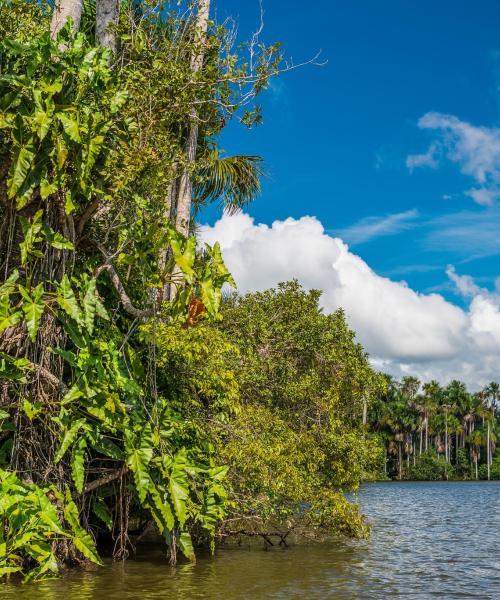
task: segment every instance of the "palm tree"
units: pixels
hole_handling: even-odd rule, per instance
[[[430,382],[424,384],[422,389],[424,393],[423,399],[424,411],[425,435],[425,451],[428,452],[429,440],[429,419],[435,412],[437,408],[439,398],[442,392],[442,389],[439,383],[435,380],[431,380]]]
[[[261,187],[260,180],[264,173],[261,157],[240,155],[220,157],[218,150],[212,146],[205,154],[201,156],[194,171],[193,184],[193,199],[195,210],[199,210],[202,206],[218,201],[222,209],[229,214],[233,214],[242,209],[256,197],[260,192]]]
[[[480,456],[480,448],[484,445],[485,441],[483,434],[480,430],[475,430],[468,436],[468,440],[471,445],[472,459],[474,464],[475,470],[475,479],[478,480],[478,463]]]
[[[492,382],[483,389],[483,396],[486,412],[485,416],[487,424],[486,458],[487,462],[487,479],[490,480],[491,472],[492,449],[491,446],[491,421],[494,417],[494,408],[500,396],[500,386],[497,382]]]

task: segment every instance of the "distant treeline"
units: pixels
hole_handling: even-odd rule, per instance
[[[494,381],[476,393],[469,392],[464,383],[454,380],[445,387],[434,381],[422,384],[416,377],[406,376],[399,382],[387,376],[388,390],[372,401],[368,411],[368,428],[379,436],[385,451],[384,476],[396,479],[436,480],[441,479],[500,479],[500,454],[497,450],[496,444],[500,430],[500,385]]]

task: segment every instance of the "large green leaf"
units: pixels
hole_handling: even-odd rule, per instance
[[[74,250],[74,244],[58,232],[53,231],[48,225],[44,224],[43,229],[44,234],[47,241],[51,246],[57,249],[63,249]]]
[[[111,531],[113,527],[113,523],[111,514],[107,506],[103,500],[96,499],[93,504],[93,510],[96,516],[105,524],[109,531]]]
[[[102,564],[98,555],[93,541],[89,534],[86,532],[80,524],[78,510],[72,499],[68,491],[67,490],[64,507],[64,517],[71,527],[74,533],[72,540],[76,548],[88,559],[97,564]]]
[[[173,530],[175,523],[175,519],[169,503],[165,498],[165,494],[162,494],[154,484],[151,484],[149,488],[149,495],[154,506],[157,510],[156,517],[158,522],[158,517],[161,517],[161,525],[160,529],[162,533],[165,528],[169,531]]]
[[[61,112],[56,113],[57,118],[61,123],[65,132],[68,136],[73,142],[80,143],[81,139],[78,120],[77,115]]]
[[[72,461],[71,465],[73,481],[78,492],[81,493],[83,490],[85,475],[85,458],[87,442],[84,437],[81,437],[75,445],[73,451]]]
[[[196,240],[195,235],[187,239],[172,226],[169,226],[168,230],[170,243],[175,262],[188,282],[191,283],[195,274],[194,269],[194,264],[196,256]]]
[[[0,333],[6,329],[15,325],[22,319],[22,312],[11,307],[10,300],[10,295],[16,290],[16,283],[19,277],[19,273],[17,268],[0,287]]]
[[[84,320],[87,331],[91,336],[94,328],[94,324],[97,306],[96,278],[91,278],[88,283],[86,291],[83,300],[83,304]]]
[[[0,298],[7,296],[7,297],[11,295],[15,290],[15,285],[19,277],[19,272],[16,268],[9,276],[5,282],[0,286]]]
[[[124,454],[121,448],[111,440],[108,437],[100,435],[94,437],[91,442],[93,448],[98,452],[106,456],[117,460],[121,460],[124,458]]]
[[[50,113],[43,110],[37,110],[31,119],[32,129],[37,135],[40,141],[44,139],[50,128],[52,121],[52,116]]]
[[[15,145],[13,154],[12,161],[7,180],[7,193],[9,198],[14,198],[25,182],[36,154],[34,138],[30,137],[21,145]],[[21,206],[17,205],[18,210],[23,207]]]
[[[188,532],[182,532],[178,539],[180,548],[182,552],[189,560],[193,560],[195,557],[195,555],[192,543],[191,536]]]
[[[187,474],[186,470],[188,463],[185,449],[181,449],[175,456],[173,462],[169,482],[169,489],[177,518],[182,528],[186,520],[186,501],[189,495],[189,490]]]
[[[38,210],[34,215],[31,224],[28,220],[21,216],[19,217],[22,227],[24,235],[23,241],[19,245],[21,252],[21,264],[25,265],[30,256],[42,257],[42,253],[34,247],[44,240],[39,234],[43,227],[42,218],[43,214],[43,210]]]
[[[83,325],[83,315],[72,288],[71,283],[67,275],[64,275],[59,284],[57,290],[57,301],[62,310],[63,310],[80,325]]]
[[[73,422],[72,422],[69,428],[65,428],[63,433],[62,440],[54,458],[54,462],[57,464],[63,457],[68,449],[74,442],[80,430],[85,424],[85,419],[79,419]]]
[[[210,275],[203,279],[200,279],[199,283],[201,292],[201,299],[209,314],[214,317],[218,314],[221,298],[221,289],[215,286],[212,278]]]
[[[33,290],[31,295],[23,286],[19,285],[19,290],[23,299],[22,310],[25,316],[29,335],[32,342],[35,341],[41,318],[45,308],[45,303],[43,298],[44,294],[43,284],[39,283]]]
[[[4,315],[0,315],[0,333],[9,328],[14,326],[20,321],[22,317],[22,313],[19,311],[14,311],[9,314]]]
[[[126,462],[133,474],[135,485],[140,501],[144,502],[151,483],[151,479],[149,473],[148,466],[153,454],[153,449],[149,447],[132,448],[127,454]]]

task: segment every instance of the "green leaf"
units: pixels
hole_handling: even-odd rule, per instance
[[[12,161],[7,180],[7,193],[9,198],[14,198],[23,185],[27,177],[36,154],[35,145],[33,137],[31,137],[22,145],[15,145],[12,157]],[[18,210],[23,206],[17,206]]]
[[[80,325],[83,325],[83,316],[73,291],[69,278],[65,274],[59,283],[57,291],[57,301],[62,310],[63,310]]]
[[[79,493],[82,494],[85,476],[85,452],[87,445],[85,438],[81,437],[74,447],[71,467],[73,480],[76,488]]]
[[[65,132],[71,140],[77,143],[81,143],[81,139],[78,120],[76,116],[74,117],[66,113],[59,112],[55,114],[61,123]]]
[[[149,491],[154,507],[158,510],[157,518],[161,518],[162,525],[161,530],[165,528],[169,531],[172,531],[175,525],[175,519],[172,510],[168,501],[163,499],[159,491],[155,485],[151,484]]]
[[[224,278],[224,282],[226,282],[234,288],[236,288],[236,284],[225,264],[223,260],[219,242],[216,242],[212,248],[207,244],[205,244],[205,248],[211,259],[210,266],[215,272],[217,277]]]
[[[112,517],[110,512],[107,506],[104,501],[96,499],[93,504],[93,511],[96,516],[105,524],[109,531],[112,531],[113,525]]]
[[[97,564],[102,564],[98,555],[94,544],[91,537],[83,528],[80,524],[78,510],[72,499],[68,490],[67,489],[64,508],[64,517],[71,527],[74,533],[72,540],[77,549],[88,559]]]
[[[41,318],[45,308],[45,303],[43,299],[44,293],[43,283],[39,283],[33,290],[32,296],[23,286],[19,285],[19,290],[23,298],[22,310],[25,316],[29,335],[32,342],[35,342]]]
[[[64,141],[60,135],[55,138],[55,148],[57,161],[57,165],[61,170],[64,165],[67,159],[69,151]]]
[[[206,278],[199,281],[200,288],[201,292],[201,298],[204,305],[210,315],[214,317],[218,314],[221,298],[221,289],[214,286],[214,283],[210,276]]]
[[[113,114],[119,111],[126,103],[129,98],[129,94],[126,90],[122,89],[117,91],[115,95],[112,97],[109,105],[110,111]]]
[[[74,246],[73,243],[66,239],[63,235],[58,232],[53,231],[49,226],[44,224],[43,229],[44,234],[47,241],[51,246],[57,249],[63,249],[74,250]]]
[[[19,244],[21,252],[21,263],[23,266],[27,262],[29,255],[41,257],[42,255],[40,251],[34,249],[35,245],[43,241],[39,234],[43,227],[42,218],[44,212],[40,209],[34,215],[31,224],[28,220],[21,216],[19,217],[23,230],[24,236],[23,241]]]
[[[22,566],[0,566],[0,577],[2,577],[5,575],[23,571],[22,570]]]
[[[75,346],[81,349],[86,348],[88,344],[85,338],[82,334],[77,324],[72,320],[66,316],[63,312],[58,312],[58,318],[62,325],[65,331],[68,335]]]
[[[7,297],[11,295],[15,290],[15,284],[19,277],[19,272],[16,268],[10,275],[7,279],[0,287],[0,298],[7,296]]]
[[[56,454],[53,461],[57,464],[63,457],[68,449],[74,442],[80,430],[85,424],[85,419],[78,419],[72,423],[70,427],[65,429],[63,435],[61,443]]]
[[[149,474],[148,466],[153,454],[153,449],[150,447],[142,447],[140,448],[135,448],[128,452],[126,460],[127,465],[133,473],[135,485],[140,501],[144,503],[151,481]]]
[[[22,318],[22,314],[19,310],[10,314],[4,316],[0,316],[0,333],[9,328],[17,324]]]
[[[42,178],[40,184],[40,194],[42,199],[47,199],[51,195],[57,192],[58,188],[57,184],[53,182],[49,182],[47,178]]]
[[[64,396],[61,402],[62,406],[70,403],[83,396],[83,392],[79,389],[78,385],[74,384],[70,389]]]
[[[52,121],[52,115],[46,111],[37,110],[31,120],[33,130],[37,135],[40,141],[44,139],[50,128]]]
[[[27,399],[24,399],[23,404],[23,409],[27,417],[32,420],[41,412],[42,408],[42,404],[38,402],[32,403]]]
[[[74,211],[75,207],[74,202],[73,204],[72,194],[71,190],[67,190],[65,196],[65,213],[68,215],[72,213]]]
[[[192,560],[196,557],[194,551],[190,534],[187,532],[182,532],[179,538],[179,546],[184,556],[190,560]]]
[[[185,449],[181,449],[174,457],[172,468],[169,481],[169,489],[176,515],[182,528],[186,520],[186,501],[189,495],[189,491],[186,468],[187,466],[187,459]]]
[[[104,455],[117,460],[121,460],[124,458],[124,454],[117,444],[116,444],[108,438],[104,436],[94,436],[97,438],[91,442],[94,449],[98,452]]]
[[[169,239],[174,258],[176,264],[182,272],[187,282],[191,283],[195,274],[193,268],[196,256],[196,240],[195,235],[188,239],[187,239],[172,226],[170,225],[168,228]]]
[[[96,278],[91,278],[88,283],[84,298],[83,299],[83,304],[84,320],[87,331],[91,336],[94,329],[94,324],[96,312],[97,302],[96,282]]]

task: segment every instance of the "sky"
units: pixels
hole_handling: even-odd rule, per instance
[[[220,140],[227,154],[257,154],[264,158],[267,174],[261,194],[240,216],[222,216],[214,206],[201,215],[205,240],[219,240],[241,292],[265,288],[296,276],[305,287],[323,289],[323,307],[327,311],[342,307],[375,366],[397,376],[413,373],[425,379],[436,378],[444,383],[458,377],[475,388],[500,377],[500,27],[500,3],[496,0],[348,0],[321,0],[309,3],[297,0],[262,0],[265,42],[283,41],[285,55],[299,65],[320,54],[321,65],[306,65],[279,76],[261,98],[265,123],[252,131],[232,122]],[[259,0],[214,0],[217,21],[232,16],[238,23],[239,39],[246,39],[260,24]]]

